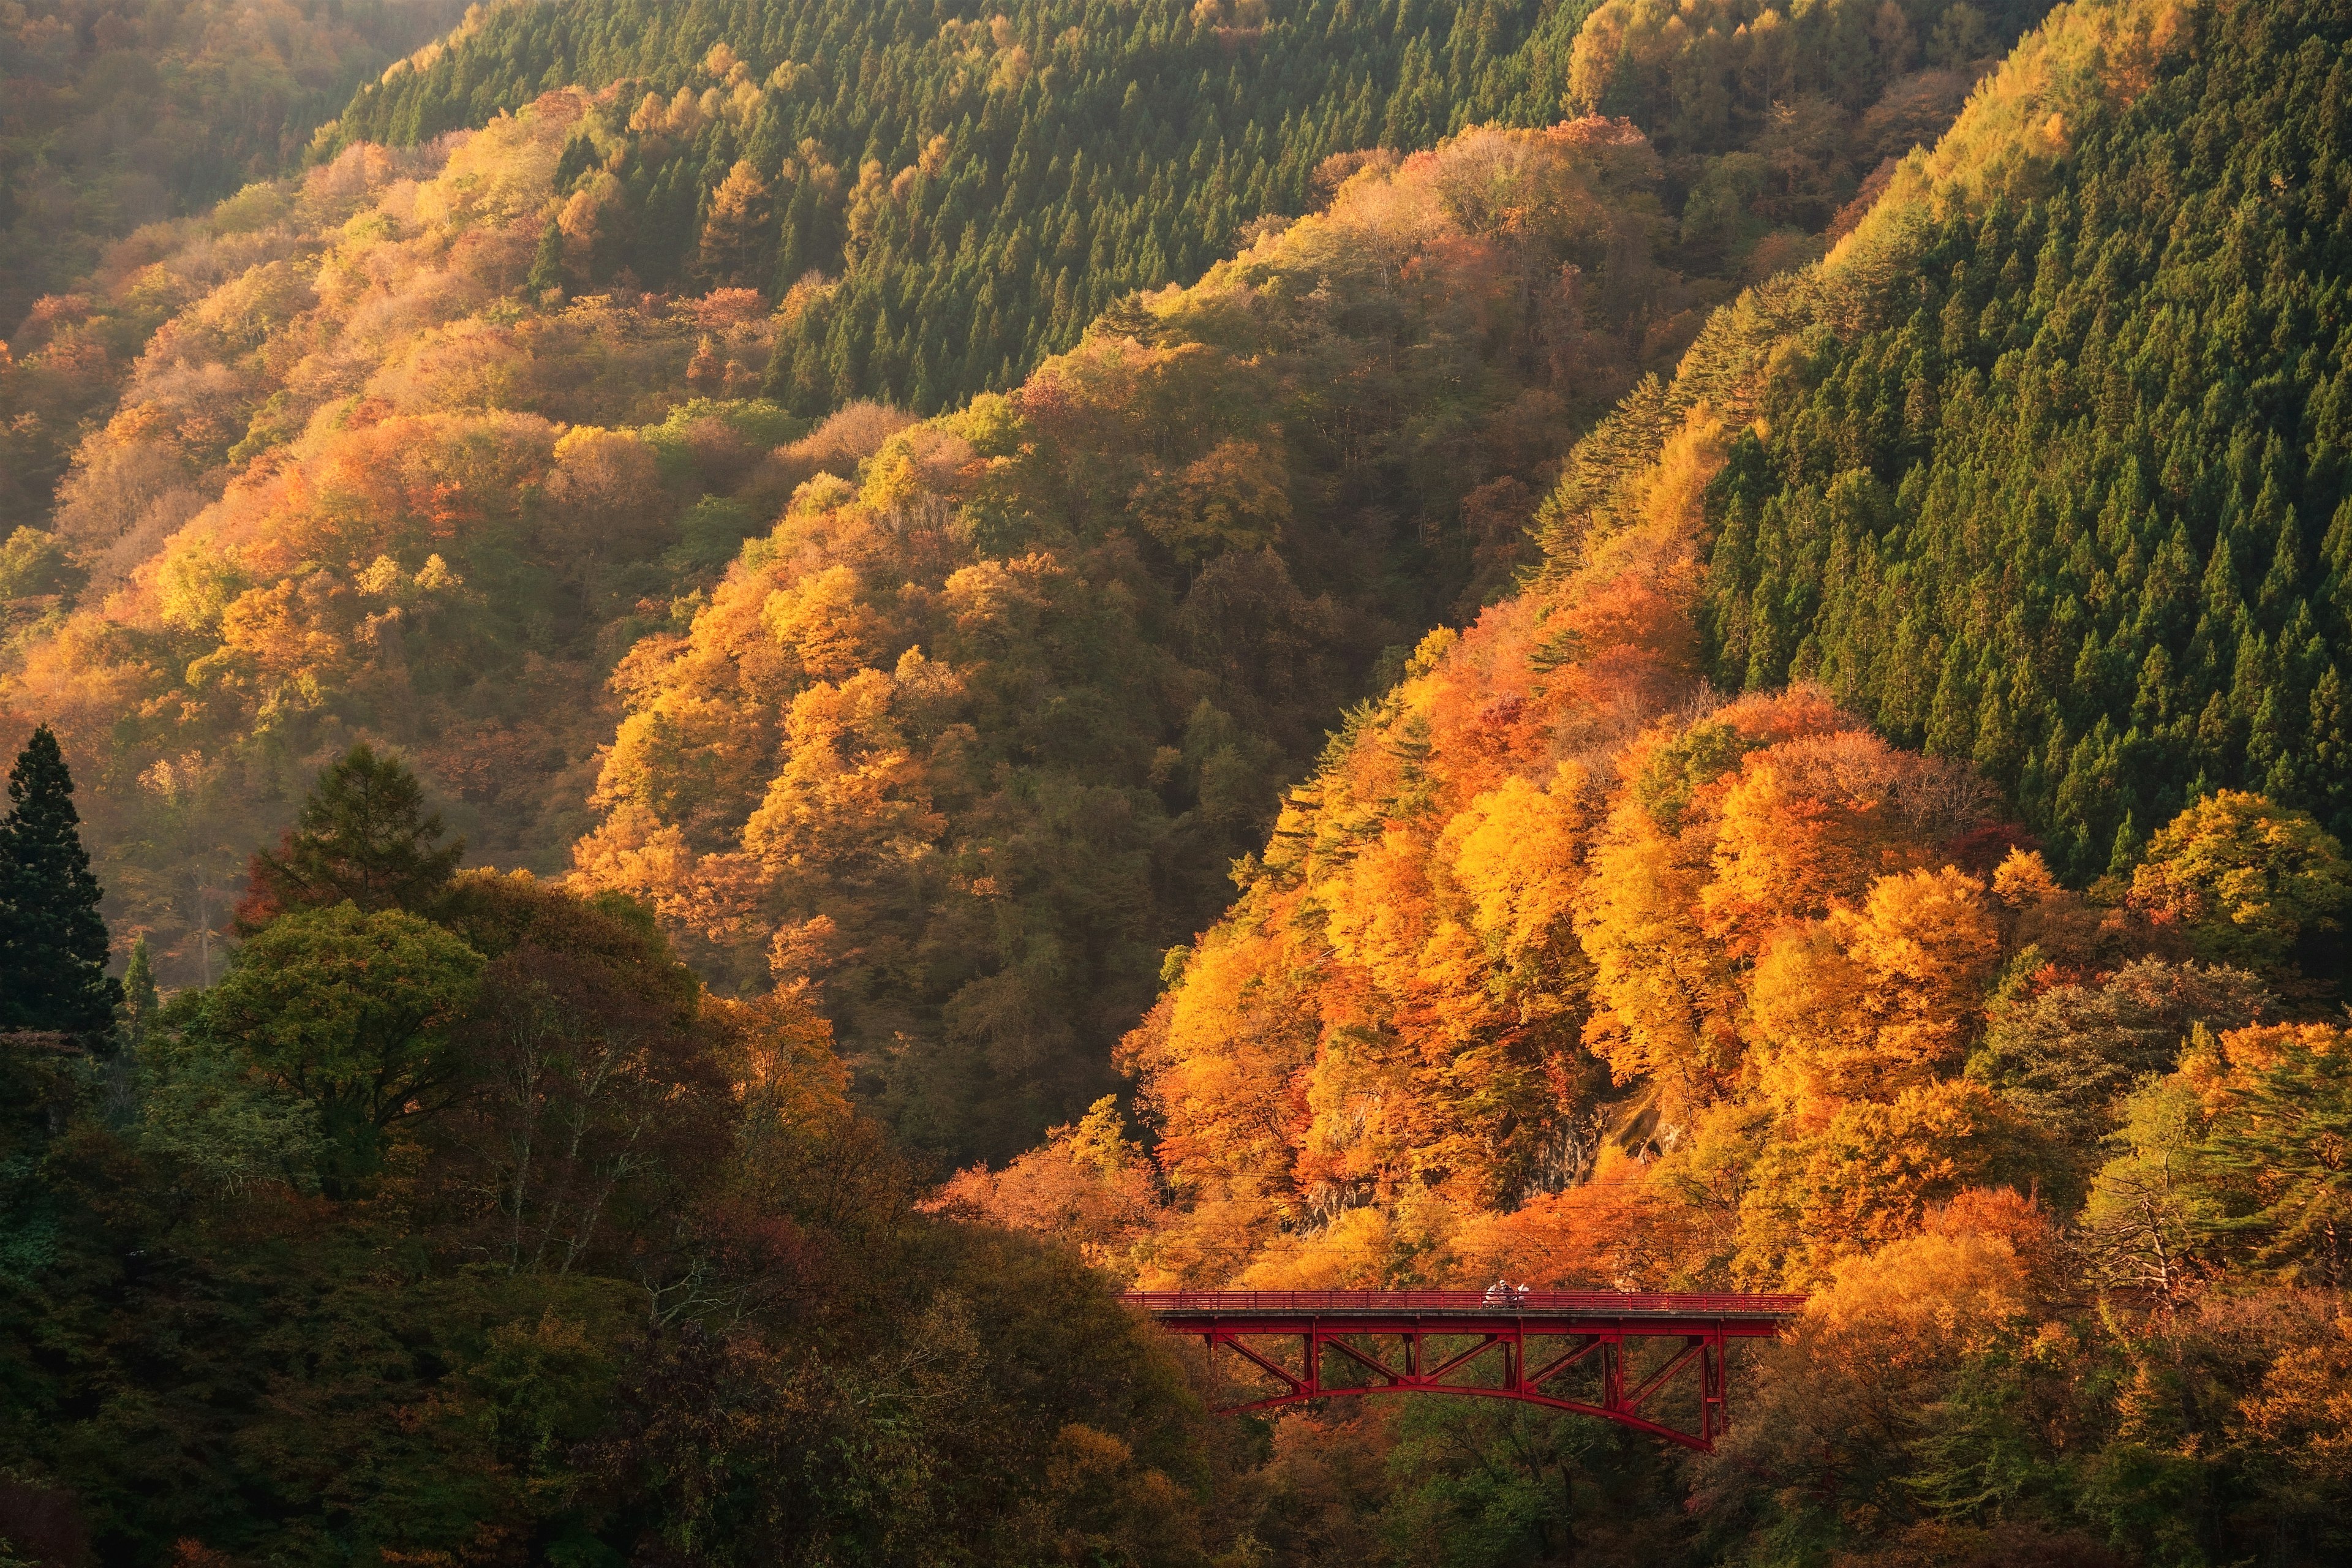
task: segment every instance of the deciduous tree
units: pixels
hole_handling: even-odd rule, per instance
[[[348,1193],[378,1171],[384,1132],[404,1120],[441,1110],[452,1103],[473,1067],[457,1028],[474,998],[483,967],[482,957],[448,931],[400,910],[366,910],[346,902],[284,914],[247,941],[222,983],[202,995],[189,1029],[205,1044],[293,1097],[317,1104],[327,1147],[320,1176],[333,1193]]]

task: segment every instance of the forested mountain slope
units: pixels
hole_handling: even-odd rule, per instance
[[[492,5],[394,66],[303,153],[306,133],[379,58],[433,31],[453,12],[405,0],[384,8],[227,15],[205,8],[13,10],[0,179],[10,260],[0,292],[0,527],[41,523],[76,444],[100,426],[151,332],[239,259],[205,222],[171,220],[304,155],[325,163],[364,137],[404,149],[480,125],[563,84],[614,89],[566,140],[527,287],[692,292],[741,285],[790,306],[766,391],[809,416],[872,394],[927,413],[986,386],[1008,387],[1132,288],[1192,279],[1269,216],[1308,211],[1374,146],[1408,151],[1471,122],[1548,124],[1563,113],[1624,112],[1662,139],[1666,210],[1683,218],[1675,264],[1689,277],[1760,275],[1804,256],[1808,238],[1889,159],[1948,121],[1968,84],[2039,7],[1918,2],[1890,12],[1849,0],[1789,16],[1742,1],[1682,20],[1623,5],[1355,7],[1053,7],[957,18],[900,5]],[[46,578],[11,567],[1,594]]]
[[[1787,13],[1735,2],[1666,27],[1666,12],[1558,0],[1351,5],[1345,0],[1033,1],[999,14],[902,3],[852,7],[818,0],[687,6],[646,0],[494,9],[460,42],[426,51],[354,99],[332,137],[406,144],[520,107],[553,85],[626,86],[620,100],[581,129],[560,172],[568,200],[556,224],[567,275],[599,284],[624,272],[644,286],[738,284],[781,298],[808,278],[768,381],[769,395],[811,415],[862,395],[929,412],[986,388],[1006,389],[1129,290],[1194,279],[1253,219],[1308,210],[1325,159],[1378,146],[1406,153],[1481,122],[1546,125],[1564,111],[1633,114],[1689,160],[1673,179],[1670,211],[1691,187],[1707,191],[1697,245],[1744,250],[1776,222],[1816,230],[1874,165],[1953,110],[1971,72],[2040,13],[2031,3],[1954,10],[1938,0],[1887,7],[1843,0]]]
[[[108,281],[108,310],[173,305],[64,487],[56,527],[8,540],[11,709],[59,720],[124,933],[145,929],[118,1023],[0,1037],[0,1500],[34,1519],[48,1562],[299,1563],[1761,1563],[1852,1568],[2333,1563],[2346,1557],[2352,1037],[2340,1009],[2352,864],[2325,826],[2332,741],[2290,745],[2336,678],[2337,331],[2348,1],[2077,0],[2031,33],[1933,151],[1891,163],[2011,23],[1969,8],[1608,5],[1520,18],[1568,49],[1569,119],[1322,162],[1315,211],[1058,339],[1016,218],[987,265],[1026,323],[961,405],[925,419],[847,395],[919,368],[916,303],[989,233],[944,194],[1007,189],[1024,122],[1105,33],[1222,79],[1360,24],[1353,8],[946,16],[826,13],[858,60],[689,11],[491,11],[353,110],[416,118],[163,231]],[[1622,1429],[1505,1401],[1409,1399],[1209,1424],[1209,1372],[1112,1301],[1107,1284],[1481,1284],[1802,1289],[1812,1300],[1784,1342],[1737,1366],[1728,1438],[1687,1463]],[[19,761],[0,889],[71,914],[85,996],[106,990],[61,759],[46,734]],[[2171,771],[2060,783],[2131,661],[2141,741]],[[904,71],[938,89],[856,148],[801,133]],[[930,1190],[856,1097],[926,1152],[1011,1159]],[[567,881],[455,868],[445,826]],[[1136,154],[1142,195],[1224,119]],[[840,247],[822,279],[780,276],[806,234]],[[1403,6],[1365,14],[1402,52],[1430,22]],[[995,106],[1002,163],[953,162]],[[637,270],[655,212],[673,272]]]
[[[0,327],[11,352],[0,353],[0,531],[39,521],[87,417],[99,416],[149,332],[183,301],[163,291],[132,289],[126,276],[152,258],[172,220],[201,213],[251,181],[277,176],[299,162],[314,129],[386,65],[458,19],[457,0],[353,0],[353,4],[221,4],[202,0],[133,5],[110,0],[15,0],[0,8]]]
[[[1620,9],[1521,20],[1569,59],[1570,105],[1623,102],[1667,129],[1668,159],[1624,123],[1590,117],[1549,132],[1464,132],[1433,163],[1373,148],[1286,163],[1283,202],[1329,207],[1180,294],[1120,300],[1081,345],[1013,390],[919,429],[871,404],[824,411],[872,377],[797,379],[820,331],[827,365],[861,289],[895,279],[908,342],[947,342],[987,312],[933,282],[1031,278],[1044,220],[1002,182],[1039,158],[1064,174],[1129,133],[1097,116],[1071,58],[967,80],[965,56],[1028,46],[887,11],[727,18],[656,11],[528,74],[632,75],[595,89],[522,90],[518,49],[601,16],[592,6],[480,13],[363,98],[301,180],[266,184],[116,253],[104,291],[9,369],[19,387],[58,389],[76,344],[167,312],[61,486],[54,527],[8,542],[13,706],[58,721],[84,770],[103,869],[125,928],[149,931],[169,980],[215,975],[246,849],[270,834],[316,760],[355,733],[405,746],[479,856],[554,870],[578,837],[583,874],[656,900],[694,961],[731,986],[804,973],[824,980],[851,1058],[914,1136],[961,1153],[1006,1154],[1103,1088],[1109,1044],[1147,1004],[1161,951],[1214,916],[1225,862],[1246,848],[1346,702],[1391,677],[1422,631],[1494,595],[1519,559],[1522,522],[1569,440],[1643,373],[1663,368],[1738,281],[1802,260],[1867,174],[1947,114],[2009,19],[1942,10],[1712,14],[1697,33]],[[1229,71],[1358,69],[1345,50],[1298,52],[1311,23],[1341,38],[1372,22],[1314,11],[1217,42],[1213,17],[1145,17],[1123,48]],[[383,107],[493,79],[520,109],[416,145],[336,144]],[[1087,303],[975,363],[1001,380],[1136,279],[1115,244],[1069,274]],[[1160,108],[1139,151],[1185,162],[1230,116],[1197,81]],[[1127,166],[1106,163],[1051,210],[1111,212]],[[900,53],[850,79],[846,49],[873,27]],[[1197,230],[1202,257],[1226,244],[1238,207]],[[1316,136],[1388,135],[1339,117]],[[662,181],[694,210],[645,207]],[[1431,28],[1408,8],[1380,27]]]
[[[104,871],[126,917],[204,978],[247,847],[286,817],[324,722],[363,722],[382,711],[401,739],[436,742],[435,774],[497,815],[464,823],[488,852],[569,833],[533,826],[551,806],[547,781],[592,748],[599,672],[587,662],[599,631],[677,576],[647,562],[667,549],[720,563],[750,525],[724,504],[791,425],[777,410],[725,397],[757,370],[770,331],[754,300],[723,295],[684,302],[597,300],[539,313],[502,306],[530,264],[532,217],[560,149],[560,124],[509,121],[457,148],[398,156],[360,148],[295,184],[256,186],[215,212],[151,270],[194,296],[142,356],[106,428],[86,442],[61,496],[51,596],[20,600],[13,704],[57,719],[77,755],[108,759],[87,772]],[[635,431],[616,448],[597,434],[611,426]]]
[[[2063,875],[2126,874],[2151,832],[2211,788],[2255,789],[2352,832],[2352,191],[2343,157],[2352,126],[2347,32],[2326,6],[2257,6],[2143,92],[2052,127],[2053,174],[1980,205],[1926,205],[1881,319],[1825,342],[1759,404],[1760,426],[1731,451],[1708,573],[1706,660],[1728,690],[1817,679],[1892,739],[1973,763],[2013,799]]]
[[[2073,892],[2112,862],[2071,860],[2008,814],[2042,804],[1968,760],[1907,752],[1846,702],[1878,689],[1861,680],[1790,686],[1759,666],[1737,701],[1705,682],[1722,668],[1724,584],[1788,554],[1758,543],[1758,521],[1807,515],[1801,492],[1770,490],[1776,449],[1833,461],[1901,406],[1825,403],[1859,342],[1890,378],[1918,360],[1881,353],[1890,332],[1919,330],[1951,237],[2014,212],[2061,210],[2116,124],[2155,143],[2215,105],[2214,80],[2258,81],[2225,144],[2244,163],[2232,177],[2276,194],[2332,174],[2348,126],[2330,100],[2346,21],[2325,5],[2212,15],[2133,5],[2074,7],[2028,40],[1934,153],[1910,161],[1858,229],[1821,266],[1757,288],[1713,318],[1669,384],[1646,383],[1573,452],[1537,519],[1547,559],[1536,580],[1464,634],[1433,633],[1398,689],[1357,711],[1313,783],[1295,790],[1232,915],[1189,952],[1153,1020],[1129,1042],[1179,1192],[1245,1192],[1261,1211],[1271,1270],[1307,1235],[1335,1247],[1352,1226],[1385,1227],[1423,1188],[1457,1213],[1510,1207],[1589,1167],[1595,1100],[1641,1092],[1611,1110],[1629,1148],[1770,1079],[1772,951],[1808,920],[1849,949],[1880,900],[1955,900],[1927,919],[1968,924],[1973,957],[1911,975],[1944,999],[1875,1000],[1890,1019],[1915,1008],[1913,1047],[1956,1073],[1993,1005],[2115,969],[2136,952],[2259,962],[2324,993],[2338,964],[2329,899],[2272,885],[2327,838],[2300,813],[2291,774],[2278,800],[2125,774],[2162,805],[2087,903]],[[1927,482],[1923,464],[1884,481],[1864,470],[1817,481],[1845,530],[1814,559],[1823,595],[1853,589],[1873,552],[1852,502],[1881,485],[1889,519]],[[2320,367],[2295,496],[2303,508],[2337,516],[2346,484],[2333,431],[2333,337],[2298,360]],[[2191,898],[2150,863],[2225,829],[2267,866],[2235,891]],[[2096,602],[2126,625],[2169,626],[2189,653],[2210,643],[2159,575],[2152,591],[2103,579]],[[1977,587],[1979,625],[2032,629],[2048,574],[2021,559]],[[2186,429],[2169,450],[2187,495],[2225,509],[2230,456],[2251,449],[2224,422],[2211,453]],[[1976,430],[1979,371],[1910,384],[1921,430]],[[2188,313],[2171,303],[2073,314],[2120,335],[2151,332]],[[2273,596],[2281,621],[2313,626],[2335,592],[2325,575],[2310,598]],[[1892,536],[1963,548],[1987,535],[1948,520]],[[2307,293],[2332,300],[2348,258],[2320,248]],[[1847,636],[1893,638],[1902,617],[1854,610]],[[2244,406],[2224,377],[2196,401],[2217,416]],[[1886,682],[1933,666],[1886,651],[1875,668]],[[1729,1231],[1682,1267],[1731,1266]],[[2071,473],[2076,448],[2046,439],[2031,455]],[[2234,611],[2255,658],[2267,642],[2249,607]],[[1838,1032],[1812,1017],[1787,1020],[1793,1040]],[[1387,1268],[1378,1247],[1320,1267]],[[1241,1209],[1202,1220],[1230,1246]],[[2300,558],[2287,552],[2273,580],[2291,591]],[[1787,1266],[1772,1253],[1740,1267],[1774,1278]],[[2020,552],[2038,547],[2022,520],[2004,536]],[[2045,257],[2074,249],[2073,227],[2053,234]],[[1831,989],[1874,994],[1860,968]],[[2233,584],[2225,550],[2209,582]]]
[[[2104,374],[2071,425],[2035,424],[2076,379],[2061,324],[2095,341],[2149,341],[2193,319],[2202,294],[2179,275],[2142,298],[2120,292],[2137,243],[2099,228],[2138,221],[2084,193],[2120,136],[2165,198],[2282,226],[2255,255],[2301,314],[2282,327],[2226,272],[2248,388],[2177,357],[2146,395],[2183,409],[2135,500],[2180,526],[2255,502],[2270,452],[2273,501],[2333,516],[2345,499],[2332,427],[2334,300],[2351,257],[2294,226],[2336,221],[2347,10],[2338,4],[2202,9],[2131,3],[2065,6],[2023,43],[1934,153],[1908,161],[1861,226],[1819,266],[1758,288],[1714,316],[1669,383],[1646,383],[1573,452],[1539,515],[1544,569],[1465,633],[1433,632],[1396,689],[1361,710],[1286,807],[1228,917],[1171,958],[1162,1000],[1123,1047],[1151,1147],[1126,1140],[1112,1101],[1004,1170],[960,1175],[942,1202],[1064,1237],[1137,1280],[1278,1288],[1513,1280],[1621,1289],[1797,1288],[1815,1293],[1802,1329],[1762,1369],[1727,1448],[1687,1477],[1694,1557],[1777,1562],[2328,1561],[2343,1548],[2330,1400],[2341,1401],[2344,1189],[2332,1142],[2352,1048],[2338,1009],[2352,863],[2295,797],[2152,780],[2147,837],[2095,859],[2014,819],[2047,807],[1988,765],[1903,748],[1856,707],[1927,658],[1879,643],[1868,670],[1830,658],[1905,624],[1881,597],[1927,574],[1895,547],[2016,552],[1975,585],[1974,625],[2034,629],[2056,564],[2057,486],[1996,531],[1982,507],[1908,531],[1902,510],[1936,491],[2093,468],[2098,418],[2136,408],[2130,376]],[[1383,1523],[1429,1551],[1470,1520],[1526,1549],[1616,1527],[1607,1496],[1654,1472],[1566,1438],[1440,1412],[1300,1426],[1272,1468],[1297,1486],[1384,1451]],[[2021,261],[1973,308],[1946,309],[1950,248],[2016,228],[2031,233],[2052,300],[2086,273],[2110,282],[1985,365],[1910,381],[1912,405],[1876,390],[2029,303]],[[1740,669],[1746,692],[1721,691],[1727,584],[1801,560],[1844,618],[1811,623],[1819,662]],[[2195,638],[2188,603],[2118,573],[2097,580],[2100,613]],[[2227,257],[2230,231],[2180,221],[2161,230],[2193,257]],[[2300,603],[2301,554],[2277,572],[2281,624],[2319,619]],[[1597,1471],[1598,1496],[1561,1501],[1550,1478]],[[1917,468],[1840,469],[1850,458],[1909,451]],[[2273,645],[2250,589],[2238,622],[2257,651]],[[1823,519],[1812,557],[1785,548],[1799,517]],[[1624,1561],[1658,1561],[1657,1542],[1626,1537]],[[2265,375],[2258,342],[2300,370]]]
[[[300,156],[313,132],[389,64],[457,21],[463,8],[452,0],[373,0],[347,5],[224,5],[197,0],[140,6],[102,0],[17,0],[0,12],[0,322],[13,328],[39,294],[64,291],[94,266],[100,247],[142,225],[204,210],[255,179],[276,176]]]
[[[65,488],[58,524],[79,592],[30,602],[10,700],[57,719],[89,771],[103,868],[130,925],[149,929],[172,977],[205,978],[247,846],[266,837],[317,749],[354,730],[407,745],[480,854],[560,867],[597,793],[587,873],[655,899],[711,973],[737,984],[851,964],[832,997],[859,1062],[902,1037],[921,1047],[898,1077],[953,1113],[925,1135],[961,1150],[984,1124],[1003,1153],[1098,1089],[1109,1045],[1148,1000],[1159,951],[1214,915],[1222,872],[1384,652],[1500,586],[1519,557],[1519,524],[1572,431],[1659,355],[1653,328],[1696,310],[1703,296],[1662,263],[1657,161],[1635,130],[1593,119],[1545,132],[1477,132],[1405,164],[1373,159],[1325,214],[1262,244],[1200,286],[1131,306],[1019,390],[924,426],[866,404],[811,427],[754,393],[780,327],[752,291],[530,299],[525,287],[553,173],[592,100],[566,90],[433,152],[355,147],[297,184],[248,191],[166,268],[234,252],[247,262],[165,326]],[[615,714],[598,689],[614,667],[629,717],[602,765]]]
[[[926,1142],[968,1146],[979,1127],[999,1147],[1090,1100],[1111,1043],[1149,1001],[1163,949],[1212,918],[1227,895],[1223,870],[1262,833],[1277,781],[1296,773],[1379,656],[1506,579],[1536,476],[1549,472],[1581,389],[1631,381],[1646,299],[1672,310],[1674,284],[1642,259],[1656,230],[1654,156],[1630,126],[1587,120],[1542,133],[1472,132],[1398,168],[1360,174],[1332,205],[1184,290],[1153,297],[1042,368],[1017,392],[895,437],[865,468],[862,485],[824,479],[802,489],[772,534],[753,542],[688,626],[638,644],[615,679],[627,708],[596,793],[605,821],[577,850],[583,875],[645,896],[702,941],[691,950],[717,973],[817,978],[853,1059],[887,1076],[904,1131]],[[1591,295],[1556,289],[1566,258]]]

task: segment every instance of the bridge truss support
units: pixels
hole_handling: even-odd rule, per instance
[[[1769,1311],[1659,1311],[1609,1314],[1575,1310],[1283,1311],[1260,1308],[1150,1309],[1170,1331],[1201,1339],[1214,1368],[1226,1351],[1273,1385],[1273,1393],[1226,1406],[1231,1411],[1258,1410],[1322,1398],[1416,1392],[1508,1399],[1595,1416],[1696,1449],[1710,1450],[1728,1424],[1729,1349],[1736,1340],[1773,1337],[1790,1312],[1777,1299]],[[1661,1416],[1685,1416],[1688,1425],[1671,1424]]]

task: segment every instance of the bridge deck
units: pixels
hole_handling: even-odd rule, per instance
[[[1213,1363],[1221,1348],[1255,1367],[1259,1384],[1274,1390],[1223,1408],[1240,1412],[1338,1396],[1412,1392],[1508,1399],[1596,1416],[1693,1448],[1711,1449],[1727,1417],[1728,1353],[1734,1342],[1773,1338],[1804,1306],[1803,1296],[1580,1291],[1129,1291],[1124,1299],[1173,1333],[1202,1339]],[[1659,1403],[1695,1408],[1696,1429],[1675,1426],[1645,1408],[1673,1384]],[[1572,1397],[1579,1369],[1599,1380],[1593,1397]],[[1346,1364],[1339,1381],[1326,1381],[1326,1361],[1334,1355]],[[1296,1357],[1267,1341],[1297,1340]],[[1396,1351],[1370,1342],[1391,1337],[1402,1342]]]
[[[1468,1324],[1500,1318],[1517,1320],[1707,1321],[1779,1323],[1801,1314],[1806,1299],[1800,1295],[1772,1295],[1528,1290],[1504,1300],[1481,1291],[1406,1290],[1241,1291],[1232,1290],[1129,1291],[1122,1299],[1164,1321],[1214,1320],[1234,1323],[1251,1320],[1292,1322],[1307,1318],[1413,1319],[1427,1323],[1458,1318]]]

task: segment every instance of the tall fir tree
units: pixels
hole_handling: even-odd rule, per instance
[[[236,912],[237,928],[249,936],[289,909],[333,906],[348,900],[364,910],[423,910],[447,883],[463,856],[463,839],[439,846],[445,829],[438,813],[427,814],[422,787],[410,769],[395,756],[381,756],[362,742],[323,771],[277,853],[257,852],[250,862],[247,891]]]
[[[37,729],[16,762],[8,781],[9,812],[0,826],[0,878],[5,878],[5,908],[0,925],[0,1025],[12,1029],[100,1036],[111,1026],[121,987],[105,973],[110,940],[100,911],[101,891],[81,841],[70,773],[54,733],[45,725]]]

